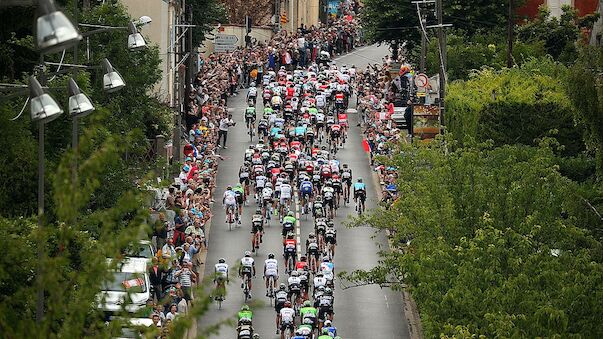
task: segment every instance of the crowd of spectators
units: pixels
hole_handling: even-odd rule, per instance
[[[267,43],[256,44],[227,53],[215,53],[203,58],[200,63],[200,68],[188,90],[190,94],[186,103],[187,113],[185,117],[187,141],[183,149],[185,159],[174,185],[170,186],[164,208],[157,212],[152,235],[157,254],[149,268],[149,273],[154,295],[149,302],[148,315],[158,327],[167,326],[178,314],[185,313],[189,302],[193,299],[192,288],[201,277],[203,264],[199,256],[207,247],[205,228],[212,218],[211,209],[218,165],[221,158],[218,148],[227,148],[228,129],[235,124],[227,107],[229,98],[237,95],[239,90],[262,78],[263,73],[283,66],[288,69],[305,66],[316,61],[321,51],[326,51],[332,56],[349,51],[357,46],[359,34],[356,17],[357,5],[343,7],[340,18],[326,25],[306,28],[302,26],[294,35],[283,30],[278,33]]]

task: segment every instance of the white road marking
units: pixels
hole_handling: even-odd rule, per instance
[[[296,223],[295,228],[296,226],[297,244],[297,259],[299,262],[301,255],[301,234],[300,215],[299,210],[300,212],[300,206],[297,193],[297,187],[294,187],[293,192],[293,199],[295,203],[296,219]]]
[[[389,309],[389,303],[386,295],[384,295],[385,302],[388,309]]]

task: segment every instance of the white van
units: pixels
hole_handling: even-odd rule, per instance
[[[128,312],[136,312],[145,307],[147,302],[150,297],[150,286],[149,277],[147,271],[147,258],[127,258],[117,265],[117,269],[112,272],[113,276],[110,280],[104,283],[103,289],[98,296],[98,307],[105,312],[118,312],[122,310],[122,305],[127,304],[124,309]],[[112,259],[107,259],[110,264]]]

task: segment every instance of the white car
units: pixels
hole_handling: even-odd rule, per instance
[[[144,334],[147,329],[153,325],[153,321],[148,318],[130,318],[125,320],[126,324],[125,323],[121,330],[121,334],[114,338],[115,339],[144,338]]]
[[[126,303],[125,310],[132,313],[138,311],[146,306],[147,301],[151,298],[149,277],[147,271],[147,258],[127,258],[118,264],[116,270],[112,272],[112,279],[104,283],[103,289],[98,296],[98,307],[105,312],[120,312]],[[110,264],[113,259],[107,259]]]
[[[155,250],[151,242],[147,240],[140,240],[134,244],[128,249],[126,251],[125,256],[131,258],[145,258],[147,261],[147,263],[151,263],[152,259],[155,255]]]

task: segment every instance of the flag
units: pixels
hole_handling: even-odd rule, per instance
[[[126,289],[133,288],[131,287],[143,286],[144,284],[144,280],[141,278],[137,278],[135,279],[127,280],[122,282],[122,283]]]
[[[362,143],[363,145],[363,147],[366,153],[370,152],[370,146],[367,140],[365,139],[363,139]]]

